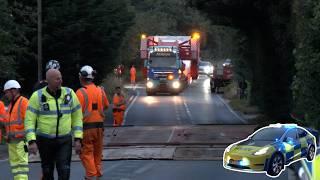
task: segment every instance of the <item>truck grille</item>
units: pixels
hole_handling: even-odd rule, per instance
[[[156,78],[160,78],[158,79],[162,78],[165,78],[166,79],[168,74],[161,73],[158,73],[154,74],[155,79]]]

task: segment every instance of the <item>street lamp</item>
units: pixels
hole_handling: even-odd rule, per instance
[[[38,27],[37,25],[38,35],[38,40],[37,45],[38,49],[37,56],[38,74],[38,80],[39,82],[42,78],[42,0],[37,0],[37,19]]]

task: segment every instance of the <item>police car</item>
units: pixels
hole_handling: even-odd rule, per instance
[[[251,135],[246,139],[233,144],[227,147],[224,152],[223,162],[223,166],[227,169],[245,172],[266,172],[269,177],[278,177],[285,168],[285,167],[298,160],[303,159],[307,159],[308,161],[312,161],[316,153],[316,138],[307,130],[295,124],[273,124],[258,130]]]

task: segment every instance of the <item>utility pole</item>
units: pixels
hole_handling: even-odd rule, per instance
[[[38,44],[37,42],[38,50],[37,58],[38,72],[38,80],[39,82],[42,78],[42,0],[37,0],[37,16],[38,28],[37,26],[38,34]]]

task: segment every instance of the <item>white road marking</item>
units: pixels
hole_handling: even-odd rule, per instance
[[[8,158],[0,160],[0,162],[4,162],[8,161]]]
[[[153,164],[148,164],[140,168],[133,172],[136,174],[140,174],[148,170],[149,169],[150,169],[155,165]]]
[[[187,104],[184,98],[183,101],[188,117],[190,120],[193,125],[193,121],[191,113]]]
[[[127,114],[135,102],[137,98],[140,94],[138,90],[137,93],[133,100],[131,102],[128,107],[125,111],[124,116],[124,120],[123,124],[127,123],[126,122],[126,120]]]
[[[169,137],[167,141],[167,143],[171,141],[172,139],[176,128],[173,128]]]
[[[218,95],[217,96],[222,103],[226,106],[231,113],[241,121],[246,124],[247,124],[247,121],[242,118],[230,108],[228,104],[226,104],[222,98]]]
[[[107,171],[111,171],[111,173],[113,169],[121,165],[121,163],[117,163],[119,164],[112,164],[114,165],[109,166],[106,168],[104,168],[103,173],[105,173]]]

